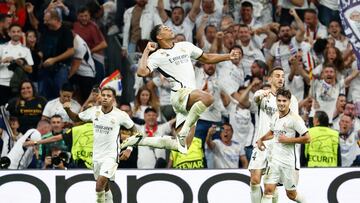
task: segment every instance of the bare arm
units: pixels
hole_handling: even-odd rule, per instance
[[[194,0],[192,6],[192,7],[188,15],[189,15],[190,20],[193,22],[195,22],[196,18],[200,11],[200,0]]]
[[[213,126],[209,128],[206,138],[206,144],[208,145],[209,149],[213,150],[214,149],[216,144],[215,143],[214,141],[213,143],[212,136],[215,134],[216,130],[215,126],[213,124]]]
[[[227,107],[231,101],[231,99],[229,95],[224,91],[221,91],[220,94],[220,96],[224,106]]]
[[[240,57],[240,53],[237,51],[233,50],[228,54],[213,54],[205,53],[199,58],[199,62],[200,61],[204,63],[213,64],[228,60],[237,59]]]
[[[80,66],[82,61],[81,59],[73,58],[71,65],[71,67],[68,74],[68,78],[70,78],[74,75],[75,75]]]
[[[107,42],[104,40],[96,46],[91,49],[91,53],[96,53],[103,50],[104,49],[108,47]]]
[[[306,0],[290,0],[291,3],[296,6],[301,7],[304,5],[304,1]]]
[[[298,43],[302,42],[304,40],[305,28],[303,21],[301,20],[294,8],[291,8],[289,12],[294,18],[298,28],[299,28],[296,33],[295,39],[296,39]]]
[[[160,17],[163,23],[165,23],[168,19],[169,18],[164,8],[164,5],[163,0],[158,0],[158,4],[157,7],[159,14]]]
[[[36,30],[38,29],[39,22],[34,14],[34,7],[30,2],[26,2],[28,3],[25,3],[26,8],[29,18],[30,23],[32,27]]]
[[[239,161],[241,162],[242,168],[247,169],[248,167],[248,163],[249,163],[245,155],[240,155]]]
[[[63,105],[64,110],[65,110],[69,117],[73,122],[78,122],[82,121],[79,117],[77,113],[72,112],[70,108],[71,107],[71,103],[69,102],[65,102]]]
[[[345,86],[348,87],[350,86],[352,80],[359,76],[360,71],[356,69],[357,70],[353,70],[351,74],[347,77],[346,76],[345,82]]]
[[[204,15],[202,19],[201,23],[196,33],[196,39],[199,47],[202,48],[204,47],[204,43],[203,38],[205,31],[206,24],[208,19],[208,16],[206,15]]]
[[[74,48],[68,48],[65,52],[55,57],[54,56],[55,62],[56,63],[62,61],[69,58],[74,55],[75,51]]]
[[[137,71],[137,75],[140,77],[144,77],[148,76],[151,72],[149,68],[147,66],[147,62],[150,52],[155,50],[156,48],[156,43],[152,42],[149,42],[144,50],[144,51],[140,60],[139,59],[139,63]]]
[[[307,132],[306,131],[305,135],[298,137],[286,137],[285,135],[281,135],[279,136],[279,140],[277,140],[281,143],[290,144],[296,144],[294,143],[303,144],[310,143],[311,139],[309,133]]]
[[[262,141],[264,141],[272,139],[274,136],[272,131],[271,130],[267,132],[264,136],[259,139]]]
[[[253,86],[254,86],[261,83],[262,81],[258,80],[260,79],[255,78],[249,86],[248,84],[248,86],[243,92],[240,96],[238,100],[241,105],[246,108],[249,108],[251,104],[250,103],[249,98],[249,94]]]

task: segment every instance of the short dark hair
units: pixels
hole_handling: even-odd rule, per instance
[[[253,63],[256,63],[260,68],[266,70],[264,71],[268,70],[268,66],[264,61],[257,59],[253,61],[255,62]]]
[[[337,70],[334,64],[332,63],[324,63],[323,66],[323,70],[326,68],[330,68],[334,69],[335,72]]]
[[[61,118],[59,119],[63,120],[62,116],[58,114],[54,114],[53,117],[52,115],[50,119],[55,118]]]
[[[157,36],[159,33],[161,29],[162,24],[159,24],[157,25],[151,30],[150,37],[152,41],[157,43],[158,42],[157,37]]]
[[[22,31],[22,26],[20,24],[16,23],[11,23],[8,29],[9,30],[10,30],[14,27],[19,27]]]
[[[304,10],[304,15],[307,13],[311,13],[317,15],[317,14],[316,10],[312,9],[313,8],[309,8]]]
[[[106,87],[101,88],[101,93],[104,91],[111,91],[114,97],[116,96],[116,90],[113,88],[109,86],[104,86]]]
[[[87,11],[88,12],[91,14],[90,10],[88,6],[84,6],[80,7],[77,11],[77,14],[83,13]]]
[[[64,83],[61,88],[61,91],[74,92],[74,88],[71,83]]]
[[[314,115],[314,119],[315,117],[317,118],[319,122],[319,126],[321,126],[328,127],[329,125],[329,118],[326,112],[322,111],[316,111]]]
[[[151,107],[149,107],[145,109],[144,113],[146,114],[150,112],[156,113],[157,115],[157,111],[153,108]]]
[[[290,100],[291,100],[291,94],[290,90],[283,88],[279,88],[276,93],[276,97],[281,96],[283,96]]]
[[[275,67],[272,69],[270,71],[268,75],[269,76],[271,76],[272,75],[274,71],[279,70],[283,71],[284,73],[284,69],[282,67],[278,66],[276,67]]]
[[[235,46],[231,47],[230,52],[234,49],[236,49],[234,48],[240,49],[242,56],[244,53],[242,47],[238,45],[233,45]]]
[[[230,123],[226,122],[225,123],[224,121],[223,126],[229,126],[231,128],[232,132],[234,131],[232,125]]]
[[[248,1],[244,1],[241,5],[241,7],[251,7],[249,8],[253,9],[253,4],[252,3]]]
[[[204,33],[206,33],[208,29],[212,27],[216,29],[214,30],[217,30],[216,26],[212,24],[210,24],[206,26],[204,30]]]

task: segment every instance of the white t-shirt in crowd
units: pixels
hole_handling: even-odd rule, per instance
[[[152,81],[153,81],[156,86],[158,87],[159,97],[160,106],[171,105],[170,98],[171,90],[171,86],[169,82],[161,75],[159,74],[155,76]]]
[[[256,130],[255,138],[252,146],[256,146],[256,141],[261,137],[265,135],[270,129],[270,123],[272,119],[272,117],[277,111],[277,109],[276,96],[271,93],[266,97],[265,97],[260,101],[259,108],[259,116],[257,121],[258,123]],[[294,95],[292,95],[290,103],[290,108],[293,113],[298,114],[298,102]],[[254,98],[262,94],[264,90],[259,90],[255,92]]]
[[[80,36],[76,34],[74,38],[74,45],[75,53],[73,57],[73,58],[82,60],[80,65],[79,68],[76,73],[81,76],[94,78],[96,73],[94,60],[93,60],[90,49],[89,48],[87,44]]]
[[[33,141],[37,141],[41,140],[41,134],[38,130],[34,129],[30,129],[18,140],[14,146],[10,151],[7,156],[10,159],[11,163],[9,167],[9,169],[25,169],[28,167],[32,160],[34,155],[34,147],[31,146],[29,147],[24,148],[23,145],[29,137],[29,140]]]
[[[151,72],[156,69],[165,77],[168,79],[171,84],[173,90],[177,90],[184,87],[189,88],[196,89],[195,74],[194,69],[192,64],[191,59],[197,59],[204,53],[201,49],[189,42],[179,42],[174,44],[173,48],[167,49],[159,49],[149,56],[148,60],[147,65]]]
[[[206,79],[208,82],[208,92],[213,96],[214,100],[213,104],[207,108],[205,112],[204,112],[200,115],[200,119],[203,120],[216,122],[220,122],[221,120],[221,111],[223,106],[220,94],[221,94],[222,89],[223,89],[219,83],[219,79],[217,74],[216,72],[211,76],[207,75],[203,69],[204,68],[195,68],[195,75],[197,87],[197,89],[203,89],[203,88],[206,83]]]
[[[251,45],[252,43],[247,46],[242,46],[243,54],[243,56],[241,60],[241,64],[243,65],[245,73],[245,75],[251,75],[251,66],[255,60],[257,60],[266,61],[264,56],[260,49],[256,48],[256,47]]]
[[[192,31],[194,27],[195,23],[191,21],[192,20],[188,17],[190,16],[186,16],[182,24],[178,26],[173,23],[171,19],[172,18],[168,18],[168,19],[164,24],[169,27],[171,28],[175,35],[178,34],[184,34],[186,41],[191,42],[193,42],[193,35]]]
[[[304,91],[305,83],[303,77],[300,75],[295,75],[292,80],[291,82],[288,78],[289,77],[285,78],[285,87],[289,89],[291,93],[295,96],[298,101],[300,101],[304,99]]]
[[[0,58],[3,59],[7,57],[12,57],[16,59],[22,58],[26,60],[27,64],[31,66],[34,64],[30,50],[30,49],[22,45],[21,43],[14,45],[10,41],[2,45],[0,45]],[[10,81],[13,75],[13,71],[9,70],[8,70],[7,66],[8,68],[9,63],[3,63],[1,64],[0,65],[0,85],[5,86],[10,86]]]
[[[315,30],[315,31],[310,30],[305,23],[305,32],[304,37],[308,37],[314,40],[319,39],[317,38],[321,38],[324,39],[328,37],[328,34],[326,26],[322,25],[319,21],[318,24]]]
[[[230,95],[235,92],[237,91],[240,86],[244,86],[246,74],[244,69],[241,63],[238,65],[233,64],[231,61],[225,61],[217,64],[218,67],[216,72],[217,72],[219,76],[219,82],[226,92],[226,93]]]
[[[357,77],[352,80],[349,87],[349,91],[347,97],[348,101],[353,101],[353,103],[360,102],[360,75],[357,76]],[[357,64],[357,62],[356,61],[352,63],[352,70],[356,70],[358,69]]]
[[[162,149],[145,146],[138,146],[138,152],[137,167],[140,169],[151,169],[155,168],[155,165],[158,158],[161,158],[166,159],[166,153],[165,149]],[[159,125],[157,130],[154,134],[153,136],[155,137],[162,136],[166,136],[170,135],[171,131],[171,127],[169,122]],[[145,125],[137,126],[138,128],[141,133],[142,131],[145,136],[148,136],[145,129]]]
[[[284,135],[289,138],[293,138],[305,135],[308,131],[302,118],[296,113],[294,113],[290,110],[284,117],[280,117],[278,112],[272,117],[270,125],[270,129],[273,133],[274,137],[273,139],[274,141],[270,151],[271,155],[269,159],[271,165],[272,164],[292,169],[300,169],[300,144],[279,143],[278,139],[280,135]]]
[[[61,103],[59,97],[48,102],[45,106],[42,115],[47,117],[50,118],[54,115],[59,115],[62,117],[63,121],[64,122],[68,122],[72,123],[73,121],[71,120],[66,112],[63,107],[63,104]],[[71,111],[76,112],[74,113],[79,113],[81,108],[80,104],[76,101],[72,99],[71,98],[70,104],[71,102],[71,108],[70,106]]]
[[[311,118],[313,116],[316,110],[321,110],[326,112],[329,118],[329,122],[332,123],[332,119],[334,112],[336,108],[336,102],[339,95],[340,94],[344,94],[345,92],[344,80],[338,81],[336,82],[335,86],[328,84],[323,80],[314,80],[311,89],[310,93],[313,98],[319,103],[319,109],[314,109],[313,105],[310,115]]]
[[[222,18],[222,8],[218,8],[220,7],[214,9],[216,10],[211,14],[207,14],[202,10],[201,10],[196,19],[195,23],[197,28],[201,27],[200,26],[204,15],[207,15],[208,17],[208,23],[207,21],[206,25],[215,25],[216,27],[220,27],[220,22]]]
[[[225,145],[220,139],[216,139],[212,141],[215,143],[215,148],[213,149],[214,159],[214,168],[238,168],[239,166],[240,155],[245,155],[245,151],[243,147],[238,143],[234,141],[232,141],[231,145]]]
[[[357,143],[358,139],[359,141],[358,135],[358,131],[354,131],[354,129],[349,136],[345,139],[340,136],[339,140],[340,140],[341,161],[342,168],[343,167],[350,167],[353,163],[357,156],[360,155],[360,149]]]
[[[252,145],[253,140],[254,136],[254,125],[252,121],[251,113],[256,113],[256,107],[254,103],[251,103],[250,107],[248,108],[242,108],[234,102],[230,102],[230,103],[227,108],[227,109],[229,113],[229,123],[232,125],[234,133],[232,139],[237,142],[243,147]]]
[[[127,130],[134,126],[134,122],[130,118],[128,114],[122,111],[115,107],[109,112],[105,114],[102,110],[100,106],[94,106],[82,112],[78,115],[81,120],[86,121],[92,121],[94,126],[93,153],[93,160],[96,161],[103,160],[107,158],[117,160],[119,151],[119,134],[120,126],[124,126]]]

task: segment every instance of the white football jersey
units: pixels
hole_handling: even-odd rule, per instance
[[[274,140],[272,147],[270,148],[271,154],[269,158],[270,163],[273,164],[279,165],[283,167],[295,169],[300,169],[300,144],[288,144],[279,143],[278,139],[280,135],[284,135],[287,137],[296,137],[305,135],[308,131],[302,118],[298,114],[291,111],[284,116],[280,117],[278,112],[274,114],[271,121],[270,126],[272,132],[274,136],[273,140]]]
[[[175,91],[181,88],[187,88],[196,89],[196,83],[194,69],[192,64],[191,59],[198,59],[203,54],[202,50],[191,43],[187,42],[179,42],[174,44],[173,48],[167,49],[159,49],[149,56],[148,60],[147,65],[151,72],[156,69],[165,77],[167,78],[171,85],[173,91]]]
[[[84,121],[92,121],[94,126],[93,155],[93,160],[101,160],[107,158],[115,158],[117,161],[118,153],[120,149],[118,145],[119,143],[119,134],[120,126],[123,126],[128,129],[132,128],[134,125],[133,121],[130,118],[127,113],[124,112],[115,107],[111,111],[107,113],[103,113],[100,106],[94,106],[80,113],[79,114],[79,118]]]
[[[255,134],[255,138],[253,141],[253,146],[256,146],[256,141],[261,137],[265,135],[270,129],[270,124],[272,117],[277,111],[277,109],[276,96],[271,93],[268,96],[263,98],[258,105],[258,117],[257,121],[258,123],[258,127],[256,130]],[[294,95],[292,95],[291,99],[290,108],[293,113],[298,114],[298,102]],[[264,91],[265,90],[258,90],[257,92],[256,90],[254,97],[258,97],[260,94],[261,96]]]

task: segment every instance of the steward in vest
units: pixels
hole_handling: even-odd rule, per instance
[[[309,129],[309,133],[311,138],[311,142],[303,147],[302,159],[301,160],[302,166],[313,167],[334,167],[341,166],[341,157],[339,141],[339,135],[338,131],[332,130],[334,129],[329,128],[329,119],[327,115],[324,111],[317,111],[314,116],[313,123],[314,127]]]

